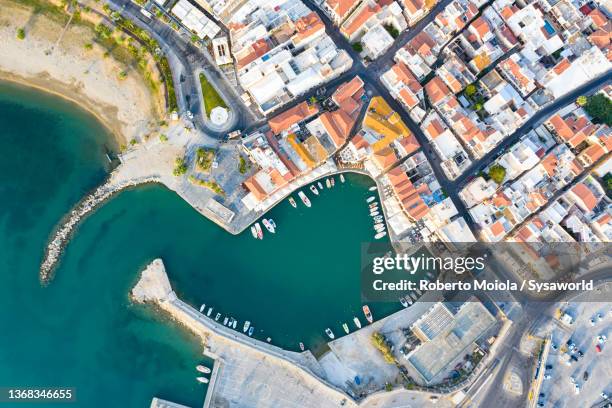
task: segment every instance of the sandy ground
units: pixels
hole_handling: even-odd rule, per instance
[[[105,49],[94,43],[93,50],[86,50],[84,45],[91,42],[94,34],[90,28],[80,25],[71,25],[57,44],[63,27],[45,16],[33,14],[31,9],[22,7],[9,0],[0,0],[0,79],[6,79],[36,87],[61,95],[76,102],[96,115],[112,132],[120,145],[134,138],[138,140],[156,128],[159,120],[159,96],[153,95],[138,72],[125,66],[111,57],[103,57]],[[23,41],[17,38],[16,33],[19,27],[25,27],[26,37]],[[126,79],[119,79],[118,74],[127,69],[128,75]]]

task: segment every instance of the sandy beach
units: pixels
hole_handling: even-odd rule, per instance
[[[34,14],[31,9],[22,6],[10,0],[0,0],[0,79],[12,81],[39,88],[60,95],[77,103],[94,114],[108,127],[115,137],[119,146],[125,145],[133,139],[139,140],[157,129],[163,110],[163,96],[153,94],[140,73],[135,69],[104,54],[106,50],[93,41],[95,34],[93,30],[85,25],[71,24],[59,41],[63,26],[41,14]],[[26,37],[22,40],[18,39],[16,33],[20,27],[25,28]],[[121,80],[118,74],[123,71],[127,72],[127,77]],[[92,44],[94,48],[86,49],[85,44]]]

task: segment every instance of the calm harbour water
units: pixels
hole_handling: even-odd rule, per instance
[[[198,309],[202,302],[236,319],[252,321],[258,338],[272,337],[272,343],[295,350],[299,341],[315,349],[325,342],[323,331],[327,326],[340,336],[342,321],[352,326],[353,315],[363,319],[359,291],[360,243],[371,241],[374,233],[365,200],[371,180],[351,174],[344,185],[336,178],[336,187],[310,199],[314,205],[309,210],[299,203],[296,210],[284,201],[268,214],[277,221],[277,235],[267,234],[262,242],[253,239],[249,231],[237,236],[230,235],[194,211],[174,193],[160,186],[148,186],[123,192],[94,213],[78,229],[49,287],[40,287],[37,271],[48,236],[59,219],[87,192],[103,181],[107,174],[104,144],[110,140],[101,125],[90,115],[62,99],[12,85],[0,84],[0,141],[3,153],[0,168],[0,319],[0,386],[69,386],[77,388],[78,403],[65,406],[108,407],[146,407],[153,395],[196,407],[202,404],[205,390],[195,380],[194,366],[201,362],[201,348],[195,338],[145,307],[131,304],[127,295],[144,266],[157,256],[163,259],[177,294]],[[375,318],[397,309],[399,303],[373,306]]]

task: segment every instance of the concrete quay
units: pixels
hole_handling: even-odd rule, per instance
[[[324,371],[310,352],[298,353],[286,351],[278,347],[262,342],[230,329],[201,314],[178,298],[171,287],[163,263],[160,259],[156,259],[143,271],[140,279],[132,291],[131,296],[134,301],[154,303],[173,318],[200,337],[205,345],[205,354],[213,358],[215,362],[204,407],[274,407],[317,408],[345,406],[356,407],[356,403],[340,389],[327,382],[324,378]]]

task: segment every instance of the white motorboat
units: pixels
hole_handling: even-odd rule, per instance
[[[211,373],[210,367],[209,369],[208,367],[201,365],[197,365],[196,367],[197,371],[198,371],[205,374]]]
[[[414,292],[412,292],[411,291],[410,296],[414,301],[417,301],[418,298]]]
[[[209,382],[208,378],[204,377],[198,377],[196,378],[198,382],[206,384]]]
[[[226,326],[229,320],[228,316],[227,318],[226,316],[223,321],[223,325]]]
[[[221,316],[220,312],[219,314],[218,312],[217,315],[215,317],[215,321],[218,321]]]
[[[297,204],[293,197],[289,197],[288,200],[292,207],[297,208]]]
[[[377,186],[375,185],[374,185],[370,187],[369,190],[369,191],[373,191],[377,190]]]
[[[408,308],[408,304],[407,301],[405,297],[400,297],[399,300],[402,306],[406,308],[407,306]]]
[[[271,233],[275,233],[275,229],[273,224],[270,221],[270,220],[264,218],[263,220],[262,218],[262,222],[265,228]]]
[[[373,196],[371,196],[367,198],[366,201],[368,203],[369,203],[373,202],[376,198]]]
[[[354,317],[353,320],[354,323],[357,328],[361,328],[362,326],[360,320],[356,317]]]
[[[248,331],[248,336],[252,336],[252,335],[254,332],[254,326],[251,326]]]
[[[344,331],[348,334],[349,332],[349,328],[347,324],[345,323],[343,323],[342,326]]]
[[[331,183],[329,178],[327,178],[326,181],[326,186],[328,189],[331,188]]]
[[[383,216],[382,215],[378,215],[373,217],[375,221],[381,221],[383,220]]]
[[[307,206],[307,207],[311,207],[311,203],[307,196],[301,191],[299,191],[298,194],[299,198],[302,200],[303,204]]]
[[[243,332],[245,332],[246,333],[250,326],[251,322],[249,321],[245,321],[244,325],[243,326]]]
[[[335,180],[333,176],[331,178],[331,187],[334,187],[335,185]]]
[[[201,314],[204,310],[206,306],[206,304],[202,304],[200,307],[199,311]]]
[[[257,222],[255,223],[255,227],[257,234],[257,238],[261,240],[262,238],[263,240],[263,232],[259,223]]]
[[[368,305],[364,305],[362,308],[364,314],[368,322],[371,323],[373,322],[373,317],[369,308]]]
[[[305,349],[305,347],[303,343],[301,342],[300,341],[299,346],[301,351],[304,351]]]
[[[374,217],[379,215],[380,214],[379,211],[373,210],[375,211],[370,211],[370,216]]]
[[[345,181],[345,179],[342,173],[341,175],[340,173],[339,177],[341,182],[344,183]]]
[[[331,329],[326,327],[325,332],[330,339],[334,339],[335,337],[335,336]]]
[[[208,309],[207,316],[211,316],[212,310],[213,312],[213,307],[211,307]]]
[[[316,195],[319,195],[319,193],[317,189],[314,185],[312,185],[309,187],[311,192]]]
[[[369,204],[369,208],[372,209],[376,208],[378,207],[378,203],[376,202],[372,202],[374,203]]]
[[[274,230],[276,229],[276,225],[273,219],[269,218],[271,219],[268,219],[268,220],[270,224],[274,229]]]
[[[383,231],[384,232],[380,232],[376,234],[374,238],[377,239],[377,240],[382,238],[386,236],[387,234],[387,233]]]
[[[234,319],[232,326],[233,329],[236,329],[238,321],[236,320],[238,319]]]
[[[253,224],[250,228],[253,238],[257,239],[258,238],[257,233],[257,231],[254,225]]]
[[[318,188],[322,190],[323,190],[323,185],[319,180],[317,183]]]

